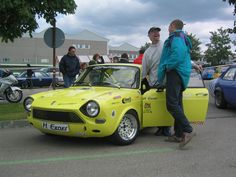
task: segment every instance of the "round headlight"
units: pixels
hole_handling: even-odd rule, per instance
[[[94,117],[98,115],[99,113],[99,106],[96,102],[92,101],[91,101],[87,103],[86,107],[86,111],[89,116]]]
[[[34,98],[28,97],[26,98],[25,99],[23,103],[24,107],[24,109],[29,112],[31,111],[31,107],[34,100],[32,99]]]

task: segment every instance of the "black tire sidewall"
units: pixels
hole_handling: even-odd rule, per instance
[[[22,91],[18,90],[15,90],[17,93],[18,91],[20,96],[18,100],[11,100],[8,96],[8,92],[5,92],[6,100],[11,103],[17,103],[21,101],[23,97],[23,95]]]
[[[222,92],[223,91],[216,91],[215,94],[215,103],[216,107],[221,108],[226,108],[227,105],[225,99],[224,101],[224,96]]]

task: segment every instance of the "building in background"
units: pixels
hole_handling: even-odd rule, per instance
[[[110,58],[116,56],[120,57],[122,54],[123,53],[127,53],[129,58],[129,62],[133,62],[134,59],[138,56],[139,52],[139,48],[136,47],[131,45],[132,44],[125,43],[121,45],[116,47],[112,46],[109,46],[109,56]]]
[[[22,38],[15,39],[13,43],[11,42],[6,43],[0,42],[0,64],[5,65],[25,65],[29,63],[36,66],[51,66],[53,62],[53,53],[52,49],[47,46],[44,41],[44,36],[45,30],[39,33],[34,33],[32,38],[25,34]],[[65,41],[63,45],[56,49],[56,54],[58,57],[58,62],[62,56],[66,54],[68,47],[72,45],[76,47],[78,55],[81,61],[88,63],[92,58],[92,57],[96,52],[103,56],[105,62],[110,62],[109,57],[114,56],[119,56],[124,52],[128,54],[131,61],[138,55],[138,51],[139,49],[129,44],[125,43],[121,46],[117,47],[108,46],[109,39],[103,37],[95,33],[88,30],[84,30],[75,35],[71,35],[65,34]]]

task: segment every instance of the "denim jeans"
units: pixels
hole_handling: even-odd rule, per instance
[[[69,77],[69,76],[65,74],[64,76],[63,74],[64,86],[66,88],[67,88],[71,86],[74,82],[75,81],[75,77]]]
[[[182,81],[179,75],[175,70],[171,70],[166,73],[166,80],[167,78],[166,87],[166,104],[168,112],[171,114],[174,119],[174,127],[175,135],[178,137],[182,137],[184,132],[191,133],[193,130],[189,122],[184,113],[183,106],[183,101],[182,103],[183,95],[183,90]]]

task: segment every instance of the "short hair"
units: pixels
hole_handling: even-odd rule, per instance
[[[76,49],[75,46],[70,46],[68,49],[69,52],[71,49]]]
[[[97,53],[93,55],[93,60],[96,60],[97,57],[99,57],[101,56]]]
[[[114,55],[113,60],[119,60],[119,57],[115,56]]]
[[[127,53],[123,53],[121,56],[121,58],[124,58],[128,59],[128,54]]]
[[[174,25],[176,29],[182,30],[184,25],[183,21],[179,19],[176,19],[172,21],[171,24],[172,25]]]

